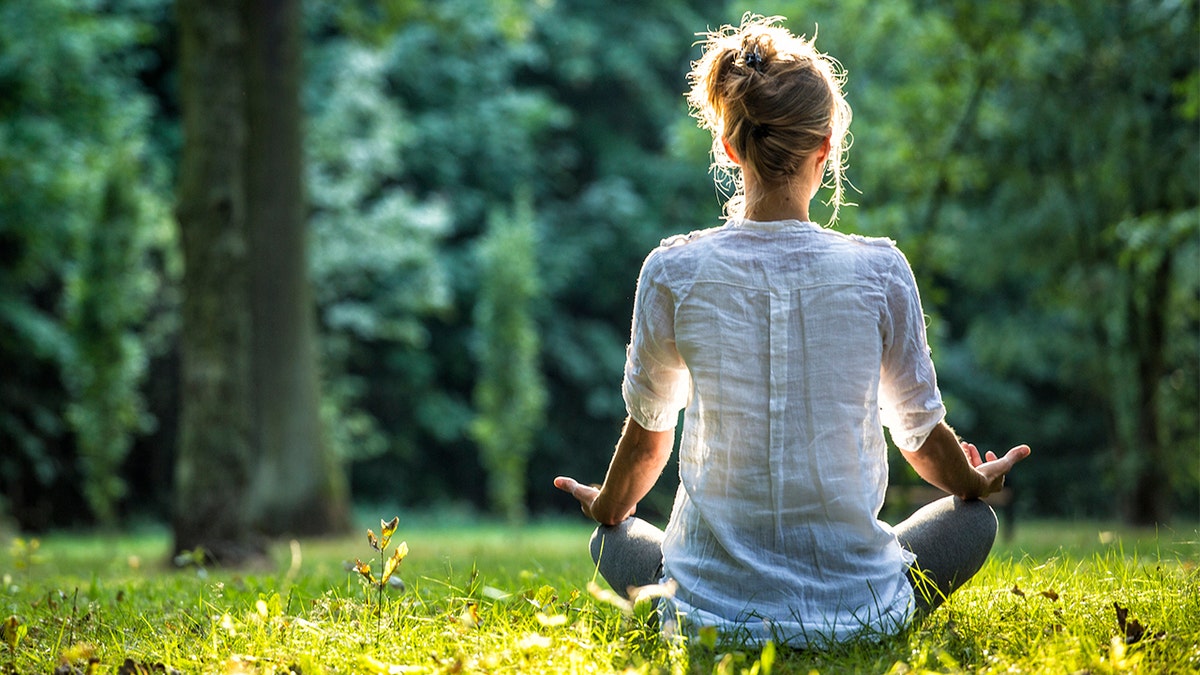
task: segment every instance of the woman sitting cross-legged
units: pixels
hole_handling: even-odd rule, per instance
[[[843,75],[835,62],[769,19],[748,16],[742,23],[710,34],[690,76],[690,103],[701,124],[713,133],[715,162],[732,170],[738,188],[725,225],[666,240],[647,256],[638,279],[623,387],[628,419],[600,489],[560,476],[554,485],[577,498],[585,514],[599,522],[591,547],[600,572],[617,592],[673,579],[676,591],[660,605],[666,626],[682,621],[686,630],[708,625],[750,639],[804,646],[897,632],[919,613],[931,611],[980,569],[995,539],[997,517],[980,498],[1000,489],[1010,469],[1031,452],[1019,445],[1000,457],[961,441],[947,424],[929,349],[917,286],[907,260],[892,241],[843,235],[809,221],[809,204],[826,177],[834,190],[834,212],[841,200],[850,110],[841,91]],[[889,475],[883,426],[921,477],[952,495],[927,506],[893,528],[878,519]],[[685,410],[679,452],[680,485],[665,532],[633,516],[638,503],[654,485],[672,452],[679,410]]]

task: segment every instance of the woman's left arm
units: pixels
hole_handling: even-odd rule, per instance
[[[585,515],[604,525],[616,525],[634,514],[637,504],[653,487],[666,465],[672,451],[674,442],[674,428],[663,431],[649,431],[629,417],[626,423],[610,464],[604,483],[599,489],[581,483],[570,477],[557,477],[554,483],[559,489],[569,493],[578,500]]]

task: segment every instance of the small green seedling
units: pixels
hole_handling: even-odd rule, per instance
[[[9,657],[8,672],[16,672],[14,664],[17,646],[27,633],[28,629],[20,617],[13,615],[7,618],[0,626],[0,636],[8,647]]]
[[[397,515],[389,522],[381,521],[381,534],[378,538],[372,529],[367,529],[367,535],[368,541],[372,548],[378,552],[381,575],[377,578],[373,575],[370,563],[365,563],[358,559],[355,560],[355,569],[362,577],[364,585],[368,588],[375,588],[377,592],[377,618],[382,613],[383,593],[385,588],[401,563],[408,553],[408,544],[403,541],[397,545],[390,557],[385,558],[387,549],[398,526],[399,520]]]

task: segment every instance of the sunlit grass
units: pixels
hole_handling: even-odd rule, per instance
[[[0,643],[0,669],[21,673],[48,673],[64,665],[85,672],[114,672],[124,662],[182,672],[309,673],[602,673],[606,672],[739,673],[1090,672],[1189,672],[1200,668],[1200,539],[1194,526],[1146,532],[1088,523],[1020,522],[1011,541],[1001,542],[980,575],[936,613],[900,635],[876,644],[851,644],[820,652],[780,649],[760,662],[760,649],[733,644],[702,645],[667,641],[638,614],[628,615],[587,591],[594,572],[586,553],[587,524],[574,521],[537,523],[519,530],[466,520],[448,523],[426,516],[403,519],[394,541],[406,540],[411,552],[399,570],[407,590],[389,590],[381,608],[346,563],[375,554],[364,537],[279,543],[261,570],[168,570],[168,536],[157,529],[118,537],[62,533],[43,538],[36,553],[6,545],[0,561],[3,590],[0,619],[16,616],[25,633],[12,647]],[[1119,624],[1114,602],[1128,611],[1124,630]]]

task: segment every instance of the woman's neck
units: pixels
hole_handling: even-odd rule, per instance
[[[774,194],[758,195],[747,190],[745,213],[746,219],[758,221],[775,221],[788,220],[809,221],[809,216],[808,202],[799,200],[795,195],[787,194]]]
[[[747,179],[745,198],[745,217],[751,220],[764,221],[796,220],[809,221],[809,204],[813,192],[808,186],[798,187],[795,183],[783,185],[770,189],[762,189]]]
[[[786,183],[775,185],[766,185],[758,183],[752,174],[744,174],[745,188],[745,217],[750,220],[763,221],[794,220],[809,221],[809,205],[820,184],[821,177],[820,168],[815,163],[811,167],[807,161],[805,165],[794,179]]]

